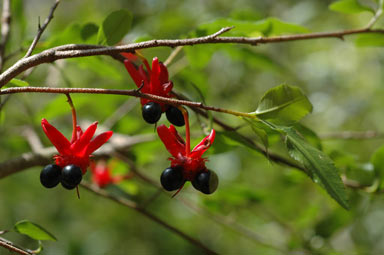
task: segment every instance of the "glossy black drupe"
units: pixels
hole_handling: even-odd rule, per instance
[[[68,165],[64,167],[62,171],[61,182],[62,186],[67,189],[73,189],[78,185],[79,185],[82,179],[82,173],[81,169],[77,166],[73,165]]]
[[[176,126],[184,126],[185,124],[184,117],[182,113],[178,108],[173,106],[169,106],[169,107],[166,111],[166,116],[169,122]]]
[[[170,167],[165,169],[162,173],[160,178],[161,184],[165,190],[169,191],[173,191],[178,189],[181,188],[185,181],[184,180],[181,168],[172,168]]]
[[[218,177],[215,172],[211,171],[212,170],[209,170],[201,172],[200,173],[196,175],[195,179],[192,181],[192,185],[198,190],[206,194],[211,194],[217,189],[218,185]]]
[[[162,113],[161,107],[158,103],[152,102],[148,102],[150,103],[145,104],[142,109],[142,115],[144,119],[147,123],[152,124],[156,123],[160,118]]]
[[[61,169],[58,165],[52,164],[51,164],[44,167],[40,174],[40,181],[43,186],[47,188],[52,188],[56,186],[57,186],[60,181],[61,177]]]

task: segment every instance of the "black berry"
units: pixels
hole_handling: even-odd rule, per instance
[[[81,169],[77,166],[73,165],[68,165],[64,167],[62,171],[61,182],[62,186],[67,189],[73,189],[81,182],[82,178],[82,173]]]
[[[181,188],[185,181],[184,180],[181,168],[173,168],[169,167],[171,168],[166,168],[162,173],[160,178],[161,184],[165,190],[170,191],[176,190],[180,188]]]
[[[152,102],[148,102],[150,103],[145,104],[142,109],[142,115],[144,119],[147,123],[152,124],[156,123],[160,118],[162,113],[161,107],[158,103]]]
[[[169,106],[169,107],[166,112],[166,116],[169,122],[176,126],[185,126],[184,117],[182,113],[178,108],[173,106]]]
[[[57,186],[60,181],[61,177],[61,169],[58,165],[52,164],[51,164],[44,167],[40,174],[40,181],[43,186],[47,188],[52,188],[56,186]]]
[[[201,172],[200,173],[196,175],[195,179],[192,181],[192,185],[198,190],[206,194],[211,194],[217,189],[218,185],[218,177],[215,172],[211,171],[212,170],[209,170]]]

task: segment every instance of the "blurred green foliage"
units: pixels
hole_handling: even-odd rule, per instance
[[[162,193],[146,208],[175,227],[179,228],[221,254],[285,254],[289,251],[304,251],[310,254],[382,254],[384,250],[384,202],[382,193],[372,193],[372,186],[382,187],[384,161],[381,136],[374,139],[318,139],[331,132],[375,130],[383,133],[384,77],[382,70],[384,62],[383,39],[381,35],[367,34],[344,37],[345,40],[321,39],[252,46],[240,45],[202,45],[185,48],[168,67],[175,91],[183,93],[195,101],[202,100],[197,89],[202,93],[207,104],[244,112],[254,112],[265,91],[284,83],[300,87],[313,106],[313,112],[295,127],[311,144],[331,157],[342,175],[369,188],[359,190],[347,189],[351,210],[344,210],[302,172],[271,162],[232,132],[219,129],[207,165],[218,174],[220,181],[218,190],[210,196],[201,195],[188,183],[178,196],[202,207],[213,217],[195,212],[176,199],[172,199]],[[127,43],[155,38],[185,38],[205,35],[215,32],[224,26],[236,26],[226,35],[245,36],[265,36],[302,33],[310,31],[333,31],[365,27],[373,16],[368,10],[376,9],[380,1],[366,0],[314,1],[254,1],[250,0],[228,1],[177,1],[144,0],[80,1],[68,0],[61,3],[35,51],[70,43]],[[38,180],[41,168],[37,167],[0,180],[0,229],[10,229],[19,220],[28,219],[43,226],[57,237],[58,242],[45,242],[43,254],[200,254],[201,250],[136,212],[82,190],[80,200],[72,193],[60,187],[50,190],[43,189]],[[70,110],[64,95],[35,94],[19,94],[11,96],[0,113],[0,161],[5,161],[31,150],[22,132],[26,126],[33,128],[46,146],[50,145],[40,126],[41,117],[47,118],[69,138],[72,129]],[[134,89],[135,85],[122,64],[108,57],[102,56],[57,61],[36,67],[25,81],[32,86],[113,88],[118,89]],[[13,0],[12,5],[12,32],[6,53],[19,52],[8,61],[6,67],[21,58],[35,35],[39,17],[46,17],[53,1],[31,1]],[[72,95],[80,124],[98,120],[101,124],[112,116],[121,105],[132,98],[109,95]],[[132,158],[142,172],[158,182],[161,171],[169,165],[169,154],[159,140],[134,145],[130,151]],[[269,146],[268,150],[288,156],[278,133],[247,125],[243,120],[229,115],[212,113],[214,117],[238,127],[239,132]],[[154,127],[143,122],[139,103],[113,125],[113,131],[129,135],[153,134]],[[141,204],[149,200],[158,190],[135,177],[119,187],[128,192],[131,198]],[[115,40],[105,41],[98,31],[110,32],[105,20],[112,12],[123,10],[122,20],[129,21],[129,26],[119,28]],[[210,122],[190,113],[193,139],[200,140]],[[162,47],[139,51],[148,59],[157,56],[164,62],[173,49]],[[35,249],[35,241],[14,233],[7,233],[5,237],[24,247]],[[230,227],[240,225],[252,232],[252,238]],[[115,165],[119,171],[130,170],[120,162]],[[15,79],[10,86],[26,86],[23,82]],[[379,20],[375,27],[384,28],[383,20]],[[167,123],[164,116],[159,123]],[[8,252],[0,247],[0,254]],[[260,134],[251,129],[258,129]]]

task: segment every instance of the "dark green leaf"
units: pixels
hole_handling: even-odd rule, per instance
[[[331,10],[338,12],[350,14],[363,12],[365,11],[374,12],[372,9],[367,7],[360,4],[358,0],[342,0],[335,2],[330,5],[329,8]]]
[[[72,25],[67,26],[65,30],[60,33],[55,34],[49,38],[49,40],[43,45],[43,49],[49,48],[65,44],[76,43],[82,43],[83,41],[81,38],[80,33],[81,29],[81,25],[76,23],[70,24]]]
[[[359,47],[383,47],[384,45],[384,34],[377,34],[371,33],[373,34],[363,34],[358,36],[355,42],[355,45]]]
[[[232,150],[237,147],[241,146],[260,153],[260,149],[258,148],[245,138],[238,133],[233,131],[225,131],[223,132],[216,132],[216,136],[215,141],[212,145],[213,152],[216,154],[221,153]]]
[[[346,177],[347,175],[348,179],[358,181],[359,185],[366,186],[370,186],[374,184],[375,178],[375,173],[374,168],[372,164],[362,164],[364,165],[359,165],[353,166],[348,168],[346,172]]]
[[[253,49],[242,47],[235,47],[227,45],[225,47],[221,46],[220,48],[224,49],[229,56],[233,59],[243,63],[246,63],[250,68],[271,71],[278,73],[284,73],[284,68],[280,64],[267,55],[257,52]]]
[[[111,13],[107,17],[103,22],[101,27],[99,28],[98,37],[98,43],[104,45],[114,45],[120,41],[128,32],[130,29],[132,21],[132,16],[130,12],[126,10],[122,9]]]
[[[322,150],[322,147],[321,140],[313,130],[312,130],[300,123],[295,123],[294,127],[305,139],[307,141],[312,145],[317,148],[317,149]]]
[[[262,127],[265,126],[265,127],[267,126],[259,121],[252,120],[245,118],[243,119],[250,124],[251,127],[255,134],[259,137],[263,144],[265,148],[266,149],[267,149],[269,145],[268,136],[266,130]]]
[[[303,139],[303,138],[296,130],[291,127],[276,126],[272,125],[286,135],[286,143],[290,156],[303,164],[305,168],[311,172],[314,177],[314,179],[319,181],[322,187],[324,187],[330,196],[336,200],[340,205],[346,209],[349,207],[346,193],[344,185],[339,175],[339,171],[335,166],[332,160],[324,153],[313,147]]]
[[[300,120],[305,116],[312,111],[312,105],[307,98],[303,93],[300,88],[287,85],[281,85],[267,91],[260,101],[259,105],[255,113],[258,118],[263,120],[267,120],[277,124],[288,124],[296,122]]]
[[[24,220],[17,222],[14,226],[15,231],[22,234],[26,235],[35,240],[48,240],[57,241],[57,239],[50,233],[42,227],[38,225],[27,220]]]
[[[90,38],[98,33],[99,28],[96,24],[92,23],[86,23],[82,28],[80,34],[83,41],[87,41]]]

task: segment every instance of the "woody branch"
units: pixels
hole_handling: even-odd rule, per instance
[[[159,47],[166,47],[189,46],[201,44],[223,44],[227,43],[246,44],[255,46],[261,44],[274,43],[325,38],[335,38],[342,39],[346,36],[355,34],[372,33],[384,33],[384,29],[373,29],[370,27],[332,32],[325,32],[301,34],[266,37],[224,37],[220,35],[232,29],[234,27],[226,27],[213,34],[201,37],[185,39],[178,39],[172,40],[168,39],[156,40],[151,40],[138,43],[133,43],[119,46],[109,47],[97,45],[69,44],[52,48],[26,58],[21,59],[1,74],[0,75],[0,88],[9,82],[10,80],[29,68],[45,63],[49,63],[61,59],[82,57],[102,55],[107,55],[115,57],[122,52],[131,52],[140,49]]]

